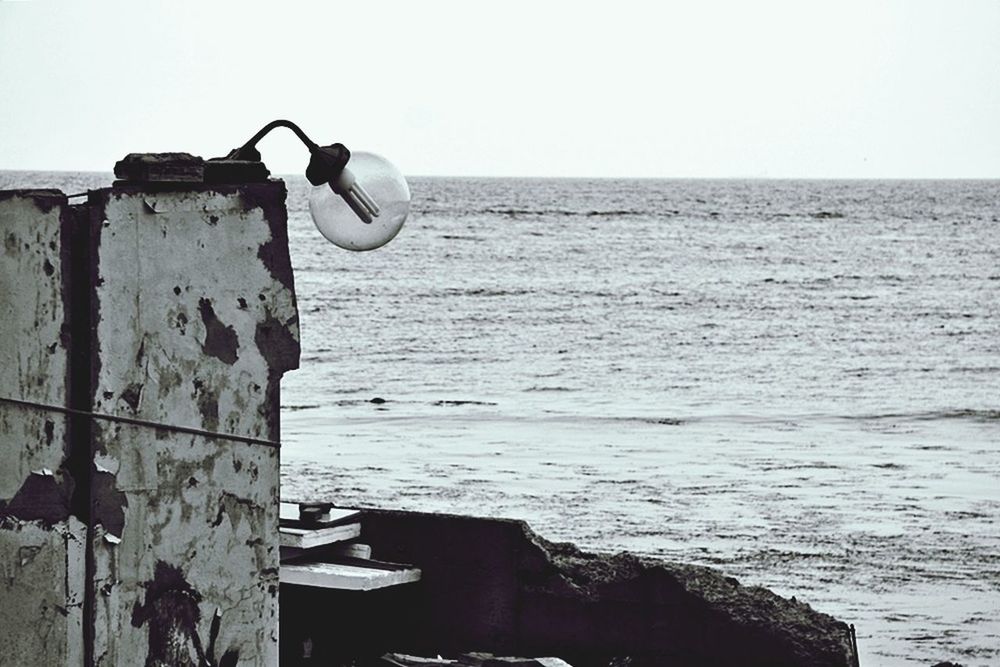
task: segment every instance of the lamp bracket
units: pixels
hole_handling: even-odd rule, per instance
[[[314,185],[335,182],[350,158],[350,151],[340,143],[321,147],[310,139],[294,122],[278,119],[267,124],[239,148],[234,149],[222,160],[260,162],[262,157],[255,145],[271,131],[279,126],[291,129],[310,151],[311,157],[305,173],[310,183]]]

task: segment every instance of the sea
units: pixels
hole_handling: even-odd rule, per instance
[[[896,667],[950,660],[968,667],[1000,665],[1000,181],[674,180],[411,178],[412,215],[395,241],[376,252],[348,253],[326,243],[310,222],[305,179],[288,176],[290,240],[301,325],[301,368],[286,375],[282,385],[282,497],[289,500],[329,500],[344,506],[395,508],[523,519],[543,537],[602,552],[623,552],[714,568],[747,584],[766,587],[856,626],[862,665]],[[49,186],[71,193],[110,183],[108,174],[0,172],[0,187]]]

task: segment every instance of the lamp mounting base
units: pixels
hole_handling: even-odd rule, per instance
[[[132,153],[116,163],[114,173],[119,179],[116,184],[130,183],[181,184],[203,183],[212,184],[223,184],[261,182],[266,182],[271,174],[263,162],[250,160],[235,160],[220,158],[208,160],[186,153]]]

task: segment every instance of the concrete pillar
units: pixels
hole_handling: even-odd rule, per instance
[[[15,284],[28,284],[30,292],[12,299],[23,320],[14,338],[17,355],[31,361],[48,350],[48,339],[30,333],[36,291],[70,313],[73,352],[62,350],[56,322],[56,352],[71,360],[67,379],[47,356],[45,368],[22,364],[30,378],[0,376],[5,386],[45,386],[27,397],[41,403],[68,404],[50,385],[75,387],[75,407],[99,416],[81,419],[62,447],[60,425],[67,417],[35,408],[1,405],[0,453],[7,459],[51,431],[56,443],[48,454],[18,455],[18,471],[3,472],[0,499],[13,498],[33,468],[47,465],[81,489],[67,505],[66,527],[6,517],[22,533],[73,535],[74,520],[87,527],[82,568],[71,556],[61,556],[83,583],[82,638],[63,642],[94,665],[198,665],[207,664],[272,665],[277,663],[279,450],[279,383],[282,373],[298,366],[298,322],[287,243],[284,183],[260,178],[260,169],[240,172],[258,182],[219,184],[221,169],[210,184],[189,169],[195,160],[152,174],[148,171],[91,194],[72,216],[62,215],[63,234],[71,217],[77,240],[61,260],[75,272],[72,287],[54,282],[35,246],[49,238],[22,240],[0,269],[5,294]],[[6,227],[33,229],[43,222],[60,230],[58,205],[43,215],[37,205],[15,196],[0,217]],[[0,534],[0,568],[13,568],[16,539]],[[15,588],[25,596],[37,585],[18,575]],[[11,636],[0,634],[0,664]],[[44,614],[35,613],[34,624],[54,625]],[[38,267],[28,274],[17,263]]]
[[[0,628],[0,665],[82,665],[83,656],[83,629],[85,526],[71,510],[74,487],[67,415],[0,402]],[[68,408],[70,347],[65,250],[70,221],[66,197],[57,191],[10,191],[0,193],[0,396]]]

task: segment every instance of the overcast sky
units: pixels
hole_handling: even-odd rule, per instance
[[[134,151],[185,151],[209,157],[226,153],[274,117],[292,118],[321,144],[339,141],[355,149],[382,152],[410,175],[469,175],[715,177],[1000,177],[1000,1],[794,2],[501,2],[138,2],[107,3],[4,0],[0,2],[0,169],[110,170],[117,158]],[[259,146],[274,173],[301,172],[307,155],[291,134],[278,130]]]

